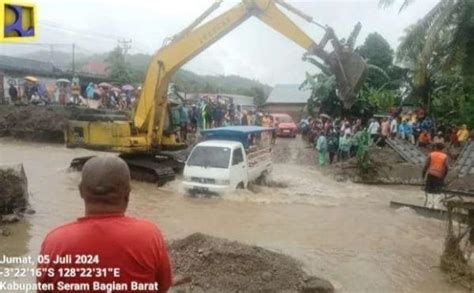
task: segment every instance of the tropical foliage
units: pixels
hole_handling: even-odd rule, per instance
[[[355,50],[368,61],[370,68],[368,76],[363,88],[359,94],[351,113],[365,116],[369,112],[387,112],[391,107],[406,104],[424,107],[435,117],[439,124],[454,124],[467,123],[474,128],[474,0],[440,0],[425,16],[405,29],[405,33],[395,53],[380,34],[374,33],[370,34],[362,45]],[[325,105],[337,105],[337,101],[331,103],[327,101],[335,98],[333,88],[328,87],[336,85],[327,83],[327,77],[321,76],[329,73],[325,72],[317,75],[307,75],[307,80],[302,86],[313,88],[313,98],[309,101],[317,106],[321,105],[321,111],[326,111]],[[380,7],[386,7],[394,4],[395,0],[380,0]],[[399,8],[401,13],[413,0],[404,0]],[[332,109],[333,114],[337,114],[338,110]]]
[[[306,80],[300,85],[300,89],[311,89],[312,93],[307,106],[308,110],[308,114],[312,116],[317,116],[318,112],[325,113],[334,117],[341,115],[342,104],[336,93],[336,80],[334,75],[328,75],[323,73],[319,74],[311,75],[308,73],[306,73]]]
[[[396,53],[397,60],[410,70],[410,79],[411,98],[418,101],[427,108],[441,121],[447,123],[454,123],[467,122],[474,127],[473,115],[474,103],[474,0],[440,0],[430,11],[415,24],[407,28]],[[381,0],[380,5],[385,7],[393,4],[394,0]],[[400,8],[400,12],[409,5],[411,1],[405,0]]]
[[[108,66],[107,69],[110,79],[118,82],[124,84],[132,82],[132,71],[129,64],[125,61],[125,56],[121,47],[117,46],[114,50],[110,52],[105,60]]]
[[[386,40],[379,33],[372,33],[366,39],[363,45],[354,50],[368,61],[369,68],[368,77],[353,106],[349,111],[344,110],[340,101],[336,93],[336,81],[334,76],[328,71],[313,75],[307,73],[305,81],[301,84],[300,88],[308,88],[312,90],[312,96],[308,103],[308,113],[314,116],[318,114],[317,111],[336,117],[349,115],[367,119],[377,112],[388,112],[391,108],[397,104],[397,99],[398,89],[405,79],[406,71],[399,67],[393,64],[394,52]]]

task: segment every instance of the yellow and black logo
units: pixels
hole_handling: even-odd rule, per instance
[[[18,1],[10,1],[0,0],[0,19],[3,20],[3,28],[0,33],[0,41],[7,42],[31,41],[37,39],[38,35],[37,16],[36,4]]]

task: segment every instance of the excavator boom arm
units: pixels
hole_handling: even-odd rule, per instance
[[[153,181],[161,184],[174,178],[174,171],[182,168],[182,159],[178,162],[171,154],[167,154],[162,150],[174,150],[186,148],[185,143],[177,141],[175,133],[165,133],[168,104],[167,94],[169,81],[177,69],[239,25],[250,17],[255,16],[278,32],[306,50],[305,57],[311,61],[314,56],[323,60],[330,74],[335,74],[339,93],[344,102],[349,101],[360,82],[366,65],[360,57],[355,57],[345,44],[340,44],[331,28],[325,28],[326,33],[318,45],[275,5],[278,4],[311,23],[315,23],[311,18],[282,0],[244,0],[226,12],[202,24],[200,23],[211,14],[220,4],[219,0],[181,32],[165,42],[163,47],[158,50],[152,57],[148,67],[143,87],[133,118],[133,122],[111,119],[108,114],[77,119],[69,121],[66,134],[68,147],[82,147],[93,149],[120,152],[132,171],[132,177],[140,180]],[[70,166],[79,167],[90,158],[75,159]],[[328,54],[323,49],[330,41],[335,50]]]
[[[245,0],[219,16],[192,30],[180,35],[154,54],[148,68],[142,91],[134,117],[134,125],[142,132],[147,132],[149,141],[161,145],[167,109],[167,96],[168,84],[172,75],[184,64],[253,15],[309,52],[316,47],[315,42],[278,8],[273,0]]]

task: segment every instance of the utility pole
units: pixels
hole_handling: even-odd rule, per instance
[[[54,48],[53,44],[50,44],[50,63],[53,64],[54,64]]]
[[[119,45],[123,51],[123,54],[126,55],[131,47],[132,40],[130,39],[126,40],[124,39],[120,39],[122,40],[118,40]]]
[[[73,43],[72,46],[72,75],[74,78],[75,72],[75,43]]]

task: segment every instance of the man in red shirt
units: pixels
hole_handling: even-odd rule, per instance
[[[38,260],[38,270],[43,273],[37,278],[37,282],[53,284],[50,289],[42,292],[113,292],[117,291],[130,292],[167,292],[172,282],[170,263],[165,242],[158,227],[149,221],[132,218],[124,215],[128,205],[130,192],[130,172],[125,162],[119,157],[94,157],[83,166],[81,182],[79,186],[80,194],[85,204],[85,216],[71,223],[59,227],[51,231],[44,240]]]

